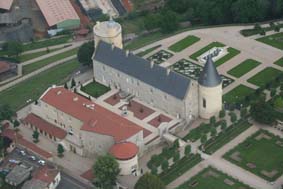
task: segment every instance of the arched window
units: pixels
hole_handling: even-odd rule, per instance
[[[203,97],[203,108],[206,108],[206,101]]]

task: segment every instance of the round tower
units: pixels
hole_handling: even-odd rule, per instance
[[[120,24],[112,20],[112,18],[111,17],[109,21],[99,22],[97,22],[93,29],[94,35],[95,46],[96,48],[100,40],[102,40],[106,42],[114,45],[117,47],[122,49],[123,48],[122,39],[122,28]]]
[[[222,80],[216,68],[211,55],[208,55],[204,68],[200,76],[198,81],[199,85],[199,114],[201,118],[208,119],[221,111],[222,107]]]

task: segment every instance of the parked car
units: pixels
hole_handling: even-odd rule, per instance
[[[45,161],[44,160],[40,160],[37,162],[41,165],[45,165]]]
[[[21,162],[17,160],[13,159],[9,159],[10,164],[11,163],[20,164]]]
[[[34,161],[36,160],[36,157],[34,156],[29,156],[29,160],[30,159]]]
[[[26,152],[23,150],[22,151],[21,149],[20,154],[24,156],[26,155]]]

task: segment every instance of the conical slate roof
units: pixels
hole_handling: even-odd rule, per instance
[[[214,63],[212,59],[212,55],[208,55],[207,60],[202,72],[201,72],[200,76],[198,80],[199,84],[206,87],[214,87],[219,85],[222,81],[221,76],[219,75]]]

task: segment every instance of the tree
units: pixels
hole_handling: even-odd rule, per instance
[[[217,135],[217,131],[216,128],[212,127],[211,128],[210,133],[212,138],[213,138]]]
[[[21,43],[13,41],[9,42],[8,42],[3,45],[3,50],[6,51],[8,56],[19,56],[23,51],[23,45]]]
[[[180,155],[179,151],[176,151],[173,157],[173,161],[175,162],[179,160],[180,159]]]
[[[117,178],[120,172],[119,165],[115,158],[112,156],[107,154],[107,155],[102,156],[98,157],[98,158],[93,167],[93,172],[96,177],[96,181],[99,186],[104,189],[112,188],[113,185],[115,185]]]
[[[9,105],[6,104],[2,105],[4,104],[0,104],[0,121],[7,120],[11,120],[11,119],[14,114],[14,113]]]
[[[68,89],[68,84],[66,82],[64,85],[65,90],[66,89]]]
[[[145,15],[144,21],[144,25],[147,30],[152,30],[158,28],[160,25],[160,15],[158,14],[150,14],[146,16]]]
[[[161,180],[160,178],[155,175],[148,173],[145,174],[141,177],[140,178],[137,182],[134,187],[134,189],[165,189],[165,185],[164,184]]]
[[[226,114],[226,112],[223,108],[219,113],[219,117],[222,118],[224,118]]]
[[[16,118],[13,122],[14,129],[17,129],[20,125],[20,123]]]
[[[71,83],[71,88],[75,87],[76,86],[76,82],[74,78],[72,78]]]
[[[168,169],[169,165],[168,161],[166,160],[168,159],[164,159],[161,165],[162,170],[164,171]]]
[[[36,130],[34,130],[32,136],[33,138],[33,142],[38,143],[39,141],[39,132]]]
[[[179,147],[179,139],[176,139],[173,144],[173,148],[176,149],[180,148]]]
[[[188,156],[191,152],[191,146],[189,145],[188,144],[185,148],[185,155]]]
[[[273,97],[276,95],[276,88],[272,88],[270,92],[270,96]]]
[[[227,124],[226,120],[222,120],[221,125],[221,130],[223,131],[227,128]]]
[[[230,119],[232,123],[236,122],[237,118],[236,114],[234,112],[230,112]]]
[[[203,134],[200,139],[200,140],[202,144],[206,143],[207,139],[207,135],[205,134]]]
[[[84,65],[91,66],[92,66],[92,56],[94,52],[95,48],[94,50],[94,42],[92,41],[88,42],[87,42],[82,45],[79,49],[77,54],[78,60],[78,61]]]
[[[58,158],[59,157],[63,157],[64,155],[64,150],[65,152],[63,145],[62,144],[58,144],[57,149]]]
[[[176,13],[172,11],[168,10],[165,10],[161,12],[160,27],[162,32],[165,33],[170,33],[174,31],[178,28],[178,19]]]
[[[250,113],[251,111],[251,117],[256,121],[263,124],[271,125],[275,123],[276,121],[276,116],[274,112],[273,107],[268,103],[262,102],[264,101],[259,101],[251,106]]]
[[[243,117],[245,117],[247,114],[247,108],[242,108],[240,112],[240,116]]]
[[[215,115],[214,117],[213,115],[210,119],[210,123],[213,127],[215,125],[216,121]]]

